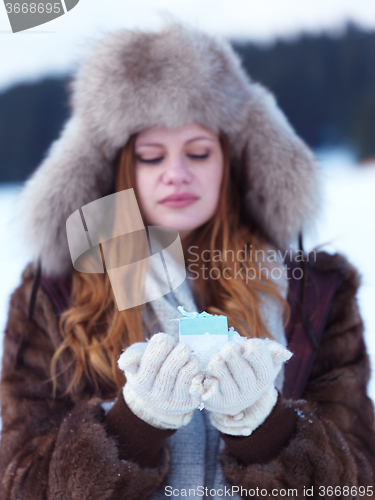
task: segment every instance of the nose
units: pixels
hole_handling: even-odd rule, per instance
[[[170,155],[167,159],[165,166],[165,170],[163,173],[163,182],[166,184],[172,184],[178,186],[185,184],[189,184],[192,179],[192,174],[189,169],[184,157],[180,155]]]

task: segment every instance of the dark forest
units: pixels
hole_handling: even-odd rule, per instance
[[[353,25],[347,25],[344,35],[334,37],[327,34],[315,35],[301,35],[292,41],[278,40],[271,45],[263,46],[248,42],[232,42],[251,78],[267,86],[275,95],[279,104],[300,136],[314,149],[323,146],[331,147],[348,145],[359,161],[375,155],[375,32],[366,32]],[[42,160],[53,140],[57,138],[63,124],[69,115],[69,74],[62,78],[49,77],[32,84],[24,83],[15,85],[0,94],[0,182],[17,182],[25,180]]]

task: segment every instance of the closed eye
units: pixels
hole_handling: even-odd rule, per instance
[[[161,162],[164,158],[164,156],[160,157],[148,159],[146,159],[139,157],[137,157],[138,161],[142,162],[140,163],[153,164],[157,164]]]
[[[207,153],[202,155],[198,155],[188,154],[187,156],[192,159],[195,160],[203,160],[208,158],[209,157],[209,153]]]

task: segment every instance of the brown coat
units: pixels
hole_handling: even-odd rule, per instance
[[[106,417],[100,404],[101,398],[90,396],[89,388],[84,383],[74,397],[59,397],[54,402],[51,397],[51,383],[47,382],[51,356],[62,340],[57,325],[57,316],[50,299],[42,288],[38,288],[33,319],[28,322],[27,317],[35,271],[31,263],[24,271],[21,284],[12,295],[5,335],[1,387],[1,409],[3,425],[0,449],[0,499],[146,499],[158,488],[168,469],[168,449],[164,444],[173,431],[158,430],[143,422],[130,412],[121,395]],[[341,269],[345,276],[337,291],[330,309],[320,345],[302,399],[286,399],[281,393],[273,411],[263,424],[248,437],[222,436],[227,446],[220,459],[228,482],[247,489],[266,489],[269,495],[272,489],[297,489],[299,498],[304,498],[303,489],[314,487],[313,498],[357,498],[355,490],[349,495],[343,491],[343,486],[368,488],[366,497],[358,494],[359,499],[371,497],[375,484],[375,429],[373,404],[365,393],[370,371],[363,335],[363,326],[358,310],[356,296],[359,280],[357,272],[342,256],[320,253],[316,265],[321,270]],[[61,377],[58,393],[63,392],[67,377]],[[280,492],[280,498],[297,497],[292,493]],[[339,486],[334,495],[323,488]],[[116,395],[104,394],[107,400]]]

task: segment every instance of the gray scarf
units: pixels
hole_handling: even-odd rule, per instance
[[[223,473],[219,460],[220,453],[224,447],[224,443],[220,438],[218,430],[211,424],[208,410],[196,410],[190,423],[180,428],[167,441],[171,457],[169,471],[163,483],[153,495],[151,500],[167,499],[165,487],[169,486],[179,490],[186,490],[185,497],[190,490],[195,490],[195,496],[207,486],[207,491],[223,489],[230,486]],[[145,312],[143,319],[149,337],[160,331],[170,334],[178,343],[179,339],[179,322],[169,320],[180,317],[177,306],[182,305],[186,311],[197,311],[196,306],[190,286],[192,281],[188,273],[187,279],[180,286],[161,298],[149,302],[145,307]],[[279,303],[268,296],[263,296],[262,314],[276,340],[286,347],[286,342]],[[271,264],[282,271],[282,277],[277,279],[278,283],[282,285],[284,298],[287,293],[287,283],[283,264],[281,260]],[[284,372],[282,368],[274,384],[281,391],[284,379]],[[200,498],[222,498],[208,495]],[[236,493],[232,498],[240,498]]]

